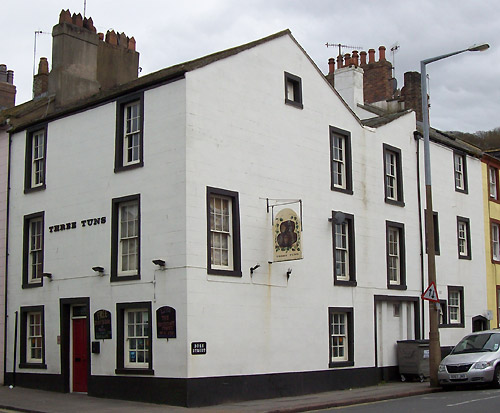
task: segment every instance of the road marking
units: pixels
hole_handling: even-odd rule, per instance
[[[500,397],[500,395],[496,395],[498,396],[493,396],[480,399],[475,399],[458,403],[452,404],[447,405],[447,407],[453,407],[461,405],[463,405],[480,401],[492,399]]]

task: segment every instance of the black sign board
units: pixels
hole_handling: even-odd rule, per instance
[[[112,339],[111,320],[111,313],[106,310],[99,310],[94,313],[94,326],[95,338],[96,340],[101,339]]]
[[[157,309],[156,313],[157,331],[157,338],[176,338],[176,310],[173,308],[168,306],[164,306]]]
[[[191,345],[191,354],[194,355],[202,355],[206,354],[207,350],[206,342],[192,342]]]

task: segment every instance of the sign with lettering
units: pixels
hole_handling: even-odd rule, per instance
[[[296,212],[289,208],[279,211],[274,220],[273,229],[274,251],[274,261],[285,261],[302,259],[301,228],[300,218]]]
[[[106,223],[106,217],[99,217],[97,218],[93,218],[81,220],[79,224],[75,221],[65,223],[49,226],[49,232],[52,233],[65,231],[75,229],[79,226],[83,228],[88,227],[100,225]]]
[[[99,310],[94,313],[94,334],[96,340],[101,339],[112,339],[111,320],[111,313],[106,310]]]
[[[164,306],[157,309],[156,312],[157,338],[176,338],[176,310],[173,308],[168,306]]]
[[[191,345],[191,354],[194,355],[202,355],[206,354],[207,350],[206,342],[192,342]]]

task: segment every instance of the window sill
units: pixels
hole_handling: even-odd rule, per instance
[[[449,323],[447,324],[441,324],[440,323],[439,328],[463,328],[465,327],[464,323]]]
[[[43,283],[41,280],[40,282],[36,282],[30,283],[23,282],[22,288],[24,289],[28,289],[33,288],[43,287]]]
[[[459,255],[458,258],[458,259],[465,260],[469,260],[473,259],[471,257],[471,255],[466,255],[468,256],[463,255]]]
[[[19,364],[19,368],[28,369],[47,369],[47,365],[44,363],[33,363],[23,362]]]
[[[385,198],[385,203],[401,207],[404,207],[405,205],[404,201],[393,200],[388,198]]]
[[[113,282],[118,282],[136,280],[140,280],[140,274],[130,275],[120,275],[112,274],[110,278],[110,281]]]
[[[386,286],[388,289],[397,290],[407,290],[407,286],[405,285],[400,285],[390,284]]]
[[[329,364],[329,368],[337,368],[346,367],[350,367],[354,366],[354,361],[343,361],[341,362],[330,362]]]
[[[285,104],[301,109],[303,109],[303,104],[300,102],[293,101],[288,99],[285,99]]]
[[[152,369],[144,369],[136,368],[138,369],[130,368],[118,368],[116,369],[115,370],[115,374],[132,375],[154,375],[154,370]]]
[[[468,194],[468,189],[463,189],[455,187],[455,191],[460,193],[467,194]]]
[[[212,275],[226,276],[237,277],[242,277],[242,273],[241,270],[223,270],[208,268],[207,270],[207,274]]]
[[[46,184],[44,183],[45,184],[34,187],[27,187],[24,189],[24,193],[26,194],[34,192],[39,192],[37,191],[45,190],[46,188]]]
[[[353,195],[353,191],[352,188],[343,188],[332,186],[331,185],[331,190],[337,192],[345,193],[346,194]]]
[[[124,165],[116,166],[115,167],[114,172],[116,173],[125,171],[127,170],[139,168],[144,166],[144,162],[141,160],[142,161],[133,164],[122,166]]]
[[[339,280],[335,279],[334,281],[334,285],[338,286],[355,287],[357,286],[357,281],[355,280]]]

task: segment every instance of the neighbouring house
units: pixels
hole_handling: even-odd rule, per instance
[[[489,237],[483,226],[482,194],[481,149],[471,143],[445,132],[430,128],[430,151],[433,197],[437,286],[441,304],[440,337],[443,348],[452,346],[468,331],[483,330],[490,326],[491,315],[486,300],[486,268],[482,262],[486,254],[483,241]],[[355,51],[351,54],[337,56],[337,66],[335,70],[335,59],[329,59],[329,72],[327,77],[366,126],[378,125],[386,118],[393,119],[411,109],[415,111],[417,121],[416,126],[414,149],[417,159],[419,218],[421,228],[420,238],[425,241],[425,225],[421,225],[425,217],[425,184],[423,178],[424,173],[420,72],[408,72],[404,74],[404,85],[401,90],[397,89],[395,80],[392,76],[392,64],[385,59],[385,47],[381,46],[379,50],[379,60],[375,59],[375,49],[368,50],[369,61],[365,61],[368,53]],[[422,266],[423,270],[422,289],[427,288],[427,263],[422,252]],[[428,309],[422,308],[422,325],[428,323]],[[425,327],[422,335],[428,334]]]
[[[7,70],[6,64],[0,64],[0,384],[3,384],[4,374],[4,357],[5,319],[5,275],[6,253],[6,236],[7,214],[7,191],[8,169],[8,157],[9,137],[7,130],[9,125],[3,121],[1,113],[6,109],[13,107],[15,103],[16,88],[13,81],[14,73],[12,70]]]
[[[189,406],[201,406],[229,401],[295,395],[373,384],[398,377],[396,341],[426,338],[426,320],[420,297],[425,287],[424,243],[420,143],[413,109],[370,116],[375,105],[360,108],[333,87],[288,30],[137,78],[138,55],[130,39],[120,34],[116,43],[95,33],[92,22],[63,11],[54,31],[52,72],[42,60],[35,81],[36,99],[10,114],[10,174],[8,252],[6,382],[28,387]],[[436,159],[436,209],[440,236],[439,293],[443,299],[442,342],[451,344],[472,327],[472,319],[486,308],[485,286],[470,276],[485,277],[483,211],[477,205],[481,169],[479,155],[472,147],[452,146],[436,132],[433,153]],[[98,76],[105,61],[113,67],[124,59],[124,78]],[[455,153],[462,154],[464,170],[454,168]],[[82,48],[92,54],[75,66]],[[69,41],[73,53],[63,53]]]

